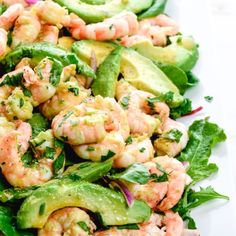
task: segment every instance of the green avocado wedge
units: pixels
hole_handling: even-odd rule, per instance
[[[10,71],[19,63],[22,58],[27,57],[34,59],[37,62],[41,61],[42,59],[46,57],[50,57],[55,59],[61,62],[63,66],[66,66],[71,64],[75,64],[77,68],[77,72],[82,74],[88,77],[95,78],[95,74],[93,70],[85,63],[81,60],[73,53],[69,53],[65,51],[65,50],[50,43],[42,42],[44,43],[22,44],[15,48],[6,55],[4,59],[0,61],[0,64],[4,65],[5,68]]]
[[[92,91],[95,96],[100,95],[104,97],[110,97],[114,98],[115,97],[116,87],[117,80],[120,72],[120,68],[121,56],[123,49],[123,47],[116,47],[100,65],[98,69],[96,75],[97,75],[92,85]]]
[[[193,38],[189,36],[185,36],[177,35],[179,36],[174,36],[169,38],[171,43],[168,46],[164,47],[153,46],[151,41],[149,40],[145,40],[145,39],[136,43],[131,47],[142,55],[154,61],[164,64],[168,64],[176,66],[186,72],[191,71],[197,62],[199,57],[198,46],[195,42]]]
[[[129,48],[124,48],[121,57],[121,68],[120,72],[124,78],[127,81],[138,89],[150,92],[157,96],[165,94],[171,91],[174,95],[173,100],[168,104],[172,107],[178,107],[182,102],[183,98],[180,94],[178,89],[168,77],[149,59],[141,55],[133,49]],[[95,53],[98,65],[102,63],[105,59],[117,45],[113,43],[100,42],[96,41],[88,40],[83,40],[78,42],[74,43],[72,50],[81,58],[88,63],[92,50]]]
[[[99,4],[102,2],[100,1],[99,0],[98,5],[89,4],[88,5],[89,2],[93,2],[96,4],[96,1],[89,1],[86,4],[86,1],[76,0],[53,0],[70,11],[74,13],[80,17],[88,23],[94,23],[102,21],[107,18],[109,18],[120,13],[121,12],[125,10],[135,12],[133,13],[138,13],[150,7],[152,3],[152,0],[108,0],[104,1],[104,4]]]
[[[95,213],[99,213],[104,225],[119,225],[139,223],[149,219],[151,212],[151,210],[145,202],[135,200],[132,206],[128,207],[124,196],[120,193],[110,189],[102,187],[102,186],[82,181],[67,179],[59,182],[50,184],[42,187],[34,191],[32,195],[27,198],[23,203],[20,208],[17,215],[17,224],[20,229],[33,228],[42,228],[47,221],[48,217],[55,211],[62,208],[72,206],[87,209]]]

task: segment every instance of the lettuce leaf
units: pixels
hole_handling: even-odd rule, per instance
[[[210,163],[209,165],[209,156],[210,158],[212,148],[217,144],[222,141],[226,140],[226,136],[223,129],[222,129],[216,124],[209,122],[207,117],[206,119],[198,120],[191,125],[189,129],[189,141],[185,149],[183,150],[178,158],[179,161],[184,161],[189,163],[189,168],[188,166],[187,172],[195,183],[200,181],[208,177],[214,173],[217,172],[218,168],[216,164]]]
[[[182,198],[179,202],[173,209],[174,211],[179,213],[183,220],[188,221],[188,228],[191,229],[196,229],[196,225],[194,220],[191,216],[190,214],[192,209],[201,205],[209,201],[211,201],[217,199],[222,199],[229,200],[229,198],[216,192],[210,185],[206,188],[202,188],[201,187],[199,191],[193,191],[195,190],[191,189],[192,185],[191,183],[186,189],[184,194]]]

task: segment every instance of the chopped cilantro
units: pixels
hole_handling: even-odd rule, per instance
[[[83,221],[80,221],[76,223],[80,226],[81,230],[82,229],[86,232],[90,232],[90,229],[87,224]]]
[[[19,101],[19,106],[20,108],[24,106],[24,101],[21,97]]]
[[[177,129],[171,129],[170,131],[162,135],[162,138],[168,139],[169,140],[174,141],[178,143],[179,143],[180,140],[183,134],[182,132]]]
[[[50,159],[52,159],[53,160],[56,153],[55,149],[47,146],[44,153],[44,157]]]
[[[78,96],[79,94],[79,88],[77,87],[70,87],[72,88],[68,88],[68,91],[72,92],[72,94],[73,92],[75,96]]]
[[[55,175],[59,174],[59,172],[63,169],[65,161],[65,154],[63,151],[54,162],[53,165],[54,176]]]
[[[164,102],[169,103],[173,101],[173,99],[174,93],[171,91],[168,92],[164,94],[161,94],[160,96],[149,98],[147,98],[147,100],[149,107],[153,109],[155,105],[156,102]]]
[[[117,229],[121,230],[125,229],[134,230],[139,230],[139,226],[136,224],[129,224],[127,225],[117,226]]]
[[[129,104],[130,96],[126,96],[122,98],[120,102],[120,103],[124,109],[128,109]]]
[[[129,136],[126,140],[126,145],[131,144],[132,144],[133,141],[131,136]]]
[[[86,150],[89,152],[95,151],[95,148],[91,146],[88,146]]]
[[[209,102],[209,103],[213,101],[213,96],[206,96],[204,97],[207,102]]]
[[[143,147],[140,149],[138,150],[142,153],[147,149]]]
[[[113,26],[113,25],[112,23],[109,27],[109,30],[112,30]]]
[[[113,157],[115,154],[113,151],[109,150],[107,154],[108,155],[102,156],[101,155],[101,160],[104,161],[105,161]]]
[[[43,215],[45,211],[46,205],[46,203],[44,202],[40,205],[39,210],[39,215]]]

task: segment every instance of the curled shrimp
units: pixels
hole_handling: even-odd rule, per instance
[[[78,27],[72,27],[71,26],[70,31],[73,37],[77,39],[91,39],[100,41],[109,40],[115,40],[124,36],[134,34],[138,29],[138,24],[137,17],[134,13],[130,12],[123,12],[111,18],[106,19],[102,22],[94,24],[90,24],[88,25],[82,24]]]
[[[6,53],[7,47],[7,34],[6,30],[0,28],[0,57],[1,57]]]
[[[27,123],[20,121],[18,121],[16,125],[16,129],[7,133],[0,138],[0,160],[2,172],[5,177],[10,184],[15,187],[25,188],[34,185],[41,184],[47,181],[52,178],[53,174],[53,168],[52,166],[55,159],[59,156],[62,151],[61,147],[54,147],[54,138],[51,130],[39,133],[37,137],[30,141],[32,132],[31,126]],[[24,162],[24,155],[31,155],[28,153],[26,153],[29,147],[29,140],[34,148],[35,157],[37,161],[34,166],[28,167],[29,163]],[[48,151],[50,148],[50,154]]]
[[[51,120],[53,117],[60,113],[60,111],[64,110],[72,106],[79,105],[84,99],[90,95],[90,91],[85,89],[81,86],[79,86],[79,84],[75,77],[74,77],[76,73],[76,66],[74,65],[69,65],[63,69],[63,74],[67,73],[66,70],[71,70],[68,80],[63,81],[57,86],[55,95],[49,100],[42,104],[40,108],[44,116]],[[63,80],[65,79],[60,79]]]
[[[188,140],[188,131],[187,127],[183,124],[179,122],[173,120],[169,118],[166,121],[163,125],[163,132],[161,136],[154,142],[154,146],[156,151],[158,155],[167,155],[171,157],[175,157],[178,154],[186,147]],[[171,132],[175,133],[180,136],[178,140],[171,140],[170,136]]]
[[[135,135],[146,135],[151,136],[155,132],[160,132],[161,124],[168,118],[169,114],[169,107],[165,103],[159,102],[155,102],[150,105],[148,102],[148,99],[156,97],[152,94],[144,91],[138,90],[132,86],[127,82],[123,80],[120,80],[117,85],[116,96],[120,103],[127,112],[131,133]],[[155,116],[157,114],[160,116]]]
[[[10,6],[8,8],[1,16],[0,14],[0,28],[2,28],[8,31],[14,24],[17,18],[23,13],[24,9],[24,7],[20,4],[17,3]]]
[[[56,211],[51,215],[50,216],[47,222],[44,226],[43,228],[38,231],[38,236],[57,236],[62,235],[73,236],[77,235],[82,236],[88,236],[92,234],[96,228],[95,224],[91,221],[89,215],[84,211],[78,208],[74,207],[66,208],[64,208]]]
[[[94,161],[104,161],[107,159],[111,158],[116,159],[122,153],[123,153],[125,147],[125,143],[123,138],[121,134],[117,132],[111,132],[107,134],[106,135],[102,141],[94,144],[87,144],[75,146],[72,147],[76,154],[80,157],[84,159],[86,159]]]
[[[52,124],[52,128],[55,136],[59,139],[63,140],[68,143],[72,145],[76,145],[93,143],[97,143],[102,141],[105,137],[107,133],[114,131],[120,133],[125,140],[129,134],[129,127],[127,119],[126,114],[115,100],[110,98],[103,98],[100,96],[93,98],[89,98],[79,105],[72,107],[61,112],[53,119]]]
[[[127,144],[123,152],[114,160],[113,167],[118,168],[126,168],[135,163],[144,163],[153,159],[154,155],[154,149],[150,139],[147,137],[137,137],[131,138],[131,136],[130,135],[131,143]]]
[[[14,47],[20,44],[21,43],[30,43],[34,42],[37,38],[39,34],[41,29],[41,25],[39,20],[37,16],[30,11],[24,11],[18,18],[15,23],[15,24],[12,35],[12,46]]]
[[[135,35],[130,36],[130,37],[125,36],[127,37],[122,38],[121,43],[122,45],[127,46],[131,46],[137,42],[138,41],[145,39],[145,38],[151,40],[153,45],[160,46],[165,46],[167,43],[167,36],[172,36],[176,35],[179,31],[179,26],[173,19],[163,14],[158,15],[158,16],[140,21],[139,24],[139,28]]]
[[[53,44],[57,44],[59,35],[59,30],[56,26],[50,25],[43,25],[41,31],[37,40],[41,42],[48,42]]]

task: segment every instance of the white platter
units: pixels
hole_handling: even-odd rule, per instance
[[[201,81],[199,85],[187,93],[187,96],[193,100],[193,106],[196,107],[202,105],[205,109],[197,115],[182,119],[187,124],[191,124],[194,119],[198,119],[210,116],[210,120],[218,124],[223,128],[227,126],[227,118],[222,113],[222,106],[223,104],[221,83],[219,81],[225,80],[228,78],[220,78],[221,72],[216,62],[217,54],[214,44],[215,38],[212,41],[211,31],[209,21],[210,21],[208,8],[208,4],[206,0],[169,0],[166,11],[170,15],[180,23],[181,29],[185,34],[193,35],[200,46],[200,59],[194,71]],[[233,174],[234,166],[233,156],[229,154],[229,141],[228,141],[217,146],[214,150],[210,161],[218,164],[219,170],[217,174],[199,184],[205,187],[210,185],[214,187],[215,190],[230,197],[230,201],[226,202],[221,200],[217,200],[204,205],[194,210],[192,215],[195,219],[202,236],[236,236],[236,190],[235,192],[236,181]],[[208,95],[215,97],[212,103],[207,103],[203,98]]]

